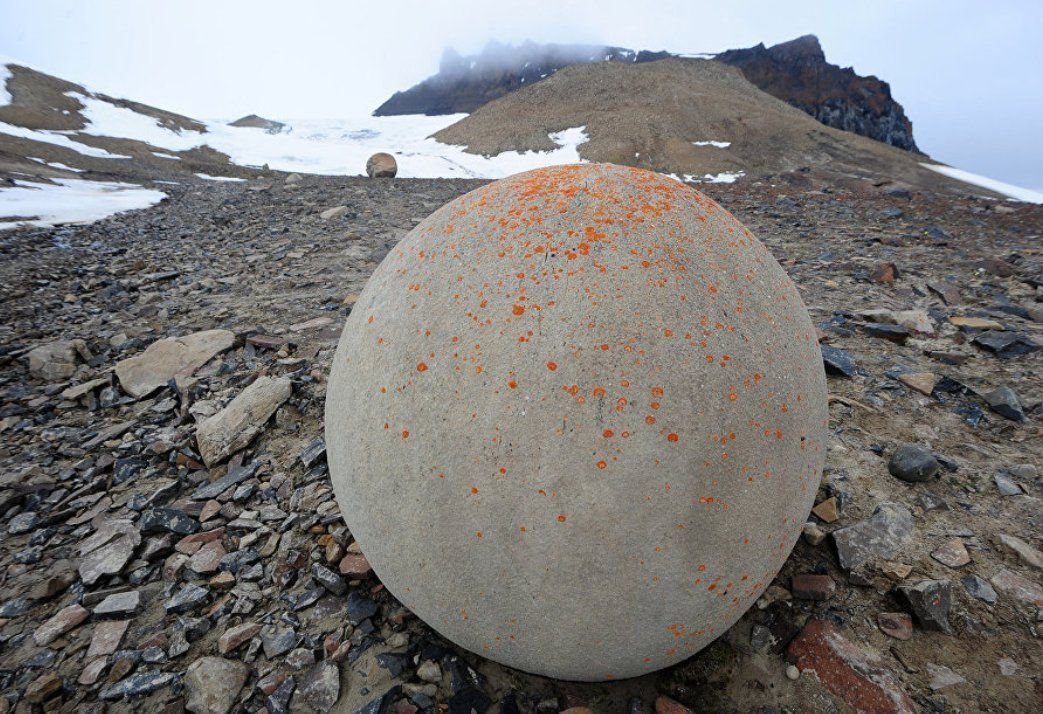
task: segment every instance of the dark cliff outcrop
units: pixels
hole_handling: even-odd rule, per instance
[[[605,61],[618,62],[646,62],[671,56],[666,52],[635,51],[623,48],[592,45],[567,45],[526,42],[516,46],[490,42],[480,54],[463,57],[450,47],[445,50],[438,73],[405,91],[397,92],[372,113],[376,116],[416,114],[437,115],[472,112],[480,106],[513,91],[535,83],[568,65]]]
[[[916,151],[911,122],[905,115],[902,106],[892,98],[889,85],[875,76],[861,77],[851,68],[842,68],[827,61],[817,37],[808,35],[767,48],[762,44],[746,49],[730,50],[716,56],[715,60],[738,67],[749,81],[764,91],[808,113],[826,125],[866,136],[899,148]]]
[[[751,48],[726,51],[713,59],[738,67],[750,82],[762,90],[806,112],[826,125],[865,136],[899,148],[917,151],[911,124],[899,103],[892,98],[889,85],[873,76],[861,77],[852,70],[828,63],[817,38],[810,35],[768,48],[761,44]],[[439,72],[409,89],[395,94],[374,111],[375,116],[414,114],[435,115],[472,112],[488,102],[538,82],[569,65],[602,62],[642,63],[677,56],[667,52],[638,51],[617,47],[525,43],[513,46],[491,42],[480,54],[463,57],[450,48],[444,52]]]

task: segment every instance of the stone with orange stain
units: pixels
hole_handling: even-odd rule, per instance
[[[538,169],[483,186],[434,212],[394,247],[373,275],[346,322],[329,381],[326,405],[327,449],[332,481],[345,520],[389,591],[442,635],[473,651],[516,668],[561,679],[599,680],[640,675],[685,659],[710,643],[754,603],[778,571],[807,519],[820,478],[827,422],[825,380],[815,331],[797,291],[768,251],[737,220],[704,195],[667,177],[633,168],[585,164]],[[584,572],[582,596],[569,586]],[[507,644],[502,635],[507,626],[518,636]]]

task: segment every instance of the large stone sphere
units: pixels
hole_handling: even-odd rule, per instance
[[[332,481],[344,518],[374,570],[393,595],[446,638],[481,655],[528,672],[569,680],[603,680],[644,674],[691,656],[731,626],[770,584],[800,534],[820,481],[828,419],[825,377],[813,325],[795,287],[765,247],[727,211],[701,193],[663,175],[615,165],[582,164],[538,169],[493,182],[448,203],[412,229],[377,268],[346,322],[330,377],[326,406],[326,436]]]
[[[371,178],[394,178],[397,173],[397,162],[393,155],[384,152],[380,152],[372,155],[367,161],[366,166],[367,175]]]

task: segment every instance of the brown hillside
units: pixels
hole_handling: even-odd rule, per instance
[[[440,142],[463,145],[474,153],[493,154],[508,150],[547,150],[555,148],[547,133],[584,125],[590,140],[579,147],[580,155],[587,160],[627,164],[680,175],[699,175],[741,171],[750,174],[774,173],[811,167],[837,178],[841,175],[891,180],[930,188],[949,187],[966,193],[966,185],[952,182],[921,167],[913,155],[867,138],[821,125],[812,117],[756,88],[736,69],[714,61],[695,59],[670,59],[644,64],[602,63],[568,66],[545,80],[484,105],[468,117],[433,135]],[[731,141],[730,147],[696,146],[692,141]]]

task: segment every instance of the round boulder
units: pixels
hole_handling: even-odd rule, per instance
[[[373,155],[367,160],[366,169],[367,175],[371,178],[394,178],[397,173],[397,162],[392,154],[381,152]]]
[[[330,376],[326,404],[326,439],[333,486],[345,520],[373,569],[394,596],[445,637],[470,650],[520,670],[563,679],[592,681],[640,675],[688,658],[730,627],[770,584],[801,532],[817,490],[824,458],[828,417],[825,378],[814,327],[794,285],[764,246],[728,212],[704,195],[663,175],[616,165],[583,164],[538,169],[490,183],[445,205],[415,227],[378,266],[347,319]]]

